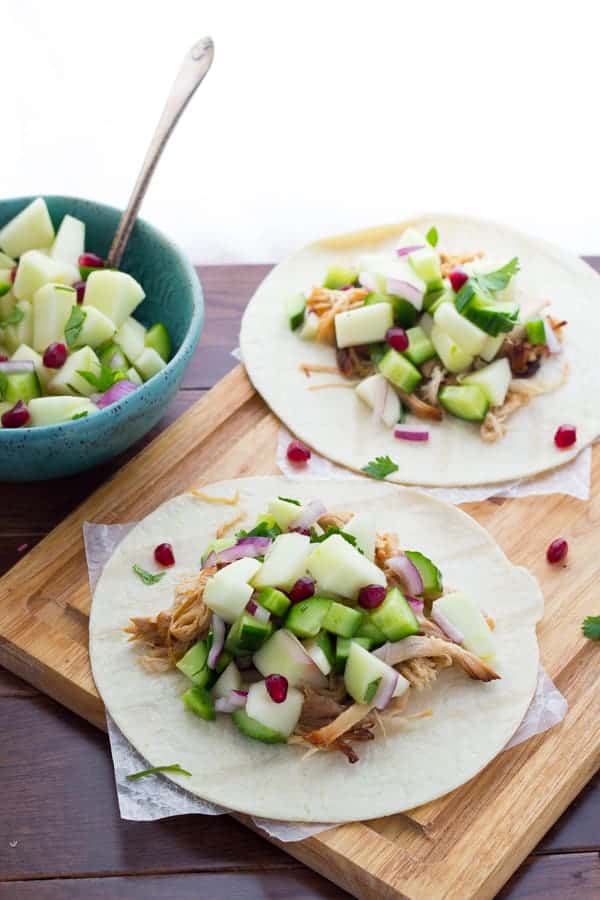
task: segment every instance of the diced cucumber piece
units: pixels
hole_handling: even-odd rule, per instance
[[[15,352],[21,344],[31,345],[33,338],[33,313],[31,303],[26,300],[18,300],[15,305],[14,310],[18,310],[23,314],[18,324],[9,325],[4,328],[3,341],[10,353]]]
[[[365,299],[365,305],[371,305],[379,303],[387,303],[391,305],[395,324],[405,328],[411,327],[415,324],[417,316],[417,311],[413,305],[408,301],[392,295],[378,292],[372,292]]]
[[[479,385],[450,385],[442,388],[439,393],[438,398],[441,405],[447,412],[466,421],[479,422],[483,421],[489,409],[489,402],[485,393]]]
[[[297,636],[301,638],[315,637],[324,626],[324,622],[333,603],[329,598],[314,596],[291,606],[285,620],[285,627]]]
[[[48,389],[51,394],[75,395],[79,394],[88,397],[96,391],[95,387],[78,373],[82,371],[90,372],[98,377],[101,370],[99,361],[94,351],[89,347],[83,347],[70,355],[48,384]]]
[[[29,250],[37,248],[49,248],[54,240],[54,228],[44,199],[40,197],[33,201],[5,225],[0,231],[0,248],[11,257],[19,257]]]
[[[32,299],[34,295],[40,288],[49,283],[71,285],[78,280],[77,270],[65,263],[55,260],[38,250],[29,250],[20,259],[13,287],[13,293],[19,299]]]
[[[103,346],[96,349],[96,351],[101,364],[115,371],[126,371],[129,366],[129,361],[122,349],[112,340],[111,340]],[[133,367],[131,371],[135,372],[139,385],[143,383],[136,371]]]
[[[471,597],[462,592],[453,592],[435,601],[434,609],[442,613],[464,636],[463,647],[483,659],[491,659],[495,654],[493,634],[484,616]]]
[[[264,743],[285,743],[287,739],[285,735],[273,729],[267,727],[256,720],[251,718],[242,708],[232,713],[231,717],[238,730],[246,736]]]
[[[375,518],[372,512],[362,512],[354,515],[343,528],[344,532],[356,538],[356,545],[370,561],[374,561],[375,552],[376,532]]]
[[[485,332],[474,325],[459,312],[452,303],[443,303],[436,309],[433,322],[447,334],[467,353],[471,356],[479,355],[485,344],[487,336]]]
[[[379,363],[379,370],[390,382],[400,389],[407,393],[412,393],[422,380],[422,376],[418,369],[404,356],[391,347],[384,355]]]
[[[483,359],[488,362],[491,362],[497,354],[505,339],[505,335],[502,333],[496,336],[488,336],[484,345],[479,355]]]
[[[323,628],[327,631],[342,637],[349,638],[353,637],[356,633],[364,617],[362,611],[348,607],[340,603],[334,601],[331,604],[323,620]]]
[[[290,599],[282,592],[274,588],[269,587],[263,589],[259,594],[256,602],[274,615],[281,617],[285,616],[291,604]]]
[[[336,341],[338,348],[344,348],[371,343],[384,340],[388,330],[393,324],[393,316],[392,307],[384,302],[338,313],[335,318]]]
[[[357,643],[363,648],[368,651],[373,646],[373,642],[368,636],[356,636],[352,638],[344,638],[338,636],[336,640],[335,651],[334,669],[336,673],[341,674],[345,668],[352,643]]]
[[[427,557],[419,551],[410,551],[406,550],[405,555],[413,564],[417,569],[421,577],[423,584],[423,598],[430,600],[435,599],[443,593],[443,583],[442,574],[438,567]]]
[[[112,338],[116,330],[112,320],[94,307],[91,306],[83,310],[85,317],[81,329],[71,345],[73,347],[89,346],[95,348],[105,343]]]
[[[307,562],[311,549],[310,541],[308,536],[293,532],[279,535],[274,540],[265,557],[264,563],[252,582],[255,588],[276,587],[285,590],[289,590],[299,578],[305,575]]]
[[[77,269],[80,255],[84,254],[85,242],[85,226],[84,222],[68,214],[63,217],[50,251],[51,258],[66,263]]]
[[[126,379],[132,383],[138,386],[142,386],[143,382],[142,378],[134,367],[130,367],[126,372]]]
[[[243,612],[231,627],[226,640],[225,648],[234,655],[242,655],[255,652],[271,634],[273,627],[271,622],[257,619],[248,612]]]
[[[465,376],[461,381],[462,385],[471,384],[479,386],[486,396],[490,406],[501,406],[505,401],[512,375],[508,358],[501,358],[486,366]]]
[[[295,331],[303,324],[306,311],[306,300],[304,294],[300,293],[290,298],[286,304],[286,313],[291,330]]]
[[[203,600],[209,608],[228,623],[233,623],[243,612],[248,601],[252,597],[253,589],[247,582],[262,568],[257,559],[243,558],[232,563],[221,569],[207,581],[203,596]]]
[[[387,427],[391,428],[400,421],[401,413],[401,404],[398,396],[389,384],[386,385],[386,380],[382,374],[376,373],[365,378],[356,386],[355,391],[360,400],[364,402],[370,409],[374,409],[377,401],[377,397],[380,391],[385,390],[385,397],[382,420]]]
[[[348,693],[358,703],[371,703],[376,693],[382,678],[388,674],[391,668],[355,641],[352,640],[344,672],[344,682]],[[398,675],[399,680],[404,676]],[[410,685],[406,681],[406,688]]]
[[[276,523],[282,531],[286,531],[292,522],[297,519],[301,512],[301,506],[281,498],[277,498],[268,504],[268,513],[272,516]]]
[[[64,285],[46,284],[37,290],[33,297],[33,347],[38,353],[43,353],[52,342],[65,342],[65,328],[73,308],[76,304],[76,294],[73,288]]]
[[[526,325],[527,338],[530,343],[536,345],[546,345],[546,333],[543,319],[536,319],[527,322]]]
[[[216,718],[213,700],[208,690],[204,687],[195,685],[190,688],[182,695],[182,699],[186,707],[201,718],[208,721],[212,721]]]
[[[286,629],[282,628],[274,632],[271,636],[253,656],[253,663],[256,668],[265,678],[271,674],[280,674],[286,677],[290,685],[295,687],[304,685],[308,685],[316,688],[324,688],[327,684],[327,680],[307,652],[296,636]]]
[[[107,269],[95,269],[87,279],[83,307],[92,306],[98,309],[112,320],[117,330],[122,325],[144,299],[145,294],[140,284],[131,276],[123,272]],[[133,363],[137,363],[137,359],[133,359]]]
[[[47,426],[69,421],[79,418],[85,418],[98,412],[98,407],[88,399],[80,396],[43,396],[29,400],[30,426]]]
[[[454,293],[451,288],[442,284],[442,287],[436,290],[429,291],[425,296],[423,302],[423,309],[432,316],[440,305],[445,302],[454,302]]]
[[[135,362],[144,351],[145,345],[146,329],[142,324],[132,317],[128,317],[118,329],[114,337],[114,343],[118,345],[131,363],[135,364]]]
[[[409,341],[409,346],[404,352],[404,356],[410,360],[417,367],[421,365],[436,355],[435,349],[431,341],[420,326],[416,326],[405,331]]]
[[[203,639],[192,646],[176,664],[177,668],[184,674],[193,681],[195,676],[204,670],[207,666],[207,662],[209,649],[207,640]]]
[[[227,667],[233,660],[234,662],[233,656],[230,652],[223,649],[219,655],[215,668],[215,671],[217,675],[221,674]]]
[[[38,377],[36,371],[19,373],[7,374],[1,379],[0,390],[1,399],[13,405],[19,401],[23,401],[26,405],[34,398],[41,397],[41,389]]]
[[[384,601],[378,608],[370,612],[370,619],[381,631],[389,641],[395,641],[417,633],[419,629],[419,625],[415,615],[410,605],[398,588],[392,588],[388,592]]]
[[[286,699],[279,703],[274,702],[269,695],[264,680],[250,685],[245,710],[248,716],[266,727],[287,737],[293,732],[300,718],[304,697],[301,691],[293,687],[288,687]]]
[[[485,300],[475,296],[468,304],[462,314],[480,329],[490,335],[496,336],[501,333],[510,332],[517,325],[520,308],[517,304],[506,302],[497,302],[490,304]]]
[[[434,322],[431,331],[430,338],[435,348],[437,354],[440,358],[444,366],[449,372],[456,373],[463,371],[471,366],[473,358],[463,349],[444,331]]]
[[[379,568],[339,535],[335,533],[322,542],[315,544],[308,558],[308,570],[323,591],[355,599],[361,587],[372,584],[386,585],[385,575]]]
[[[11,361],[28,361],[33,362],[41,387],[45,390],[49,381],[54,376],[55,371],[44,366],[42,356],[31,347],[25,344],[21,344],[11,356]]]
[[[158,322],[147,331],[145,338],[145,346],[154,349],[159,355],[165,363],[169,362],[172,354],[172,342],[168,331],[166,327],[162,322]]]
[[[348,285],[355,285],[358,281],[358,270],[354,268],[337,265],[329,268],[322,286],[328,289],[338,290]]]
[[[321,631],[317,636],[304,641],[304,647],[306,651],[324,675],[329,675],[332,669],[335,659],[335,655],[332,641],[330,635],[325,631]]]
[[[232,690],[241,690],[242,686],[242,679],[241,674],[235,662],[231,661],[224,670],[216,681],[212,689],[212,694],[213,698],[227,698]]]
[[[354,639],[365,638],[371,643],[367,648],[368,649],[374,648],[381,645],[386,642],[387,639],[385,635],[371,619],[370,615],[366,612]]]
[[[147,381],[164,369],[167,365],[159,354],[152,348],[146,348],[136,360],[134,365],[137,370],[144,380]]]
[[[306,314],[302,325],[298,331],[298,337],[303,340],[309,341],[315,339],[318,331],[320,319],[318,315],[311,311]]]

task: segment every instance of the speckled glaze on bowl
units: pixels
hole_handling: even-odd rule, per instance
[[[204,316],[203,294],[197,275],[180,250],[159,231],[142,220],[137,220],[120,267],[142,283],[147,296],[134,314],[146,326],[164,320],[173,341],[174,355],[166,368],[125,399],[87,418],[45,427],[0,430],[0,481],[39,481],[69,475],[90,468],[115,456],[136,442],[156,424],[175,395],[200,337]],[[62,196],[46,196],[46,201],[56,229],[66,212],[81,219],[86,223],[86,250],[106,256],[121,214],[118,209],[92,201]],[[34,197],[0,200],[0,226],[12,218]]]

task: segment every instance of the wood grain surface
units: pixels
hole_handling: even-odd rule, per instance
[[[106,736],[8,673],[0,672],[0,898],[140,897],[207,898],[340,898],[349,896],[230,818],[179,817],[156,823],[128,823],[119,821]],[[600,783],[597,778],[577,799],[504,888],[501,898],[600,898]],[[211,267],[200,271],[209,309],[202,343],[185,377],[184,387],[154,434],[169,424],[236,364],[229,351],[235,346],[241,310],[269,266]],[[132,456],[134,452],[97,470],[57,482],[34,485],[0,485],[0,573],[8,568]]]

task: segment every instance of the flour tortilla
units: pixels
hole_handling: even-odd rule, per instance
[[[470,680],[462,670],[444,669],[432,690],[412,691],[408,713],[431,708],[433,716],[412,722],[401,733],[358,746],[361,761],[351,766],[340,753],[317,753],[303,760],[305,750],[293,746],[261,744],[240,734],[226,715],[209,724],[183,707],[180,696],[190,683],[179,671],[152,675],[139,664],[140,647],[129,642],[122,630],[131,616],[152,615],[170,606],[177,579],[198,569],[199,557],[219,526],[232,518],[232,506],[212,505],[188,495],[179,496],[158,508],[125,537],[104,569],[94,594],[90,624],[90,650],[94,680],[111,717],[151,766],[178,763],[194,775],[168,777],[196,795],[233,810],[272,819],[311,822],[339,822],[384,816],[409,809],[445,794],[473,777],[500,752],[523,718],[537,685],[538,653],[535,625],[542,615],[543,599],[537,582],[526,570],[512,565],[484,529],[462,511],[416,492],[383,484],[306,481],[301,484],[273,476],[222,482],[202,489],[211,495],[230,496],[240,490],[239,510],[245,510],[251,523],[273,497],[321,498],[329,509],[373,510],[379,530],[397,532],[403,545],[429,554],[443,571],[446,587],[467,590],[496,621],[497,668],[503,678],[488,684]],[[162,541],[173,542],[176,564],[157,585],[145,586],[132,572],[133,562],[154,571],[153,548]]]
[[[277,416],[298,437],[323,456],[358,472],[373,457],[389,454],[400,469],[388,478],[396,483],[443,486],[474,485],[507,481],[535,475],[566,463],[600,434],[600,366],[598,362],[598,336],[600,332],[600,278],[589,266],[577,258],[546,243],[490,222],[442,215],[428,215],[414,220],[332,238],[309,245],[274,269],[256,291],[244,314],[240,338],[242,357],[251,381]],[[563,354],[542,364],[539,375],[528,383],[555,378],[566,361],[572,370],[567,383],[557,391],[534,399],[510,418],[507,436],[493,444],[483,443],[477,426],[446,415],[441,423],[426,423],[430,431],[429,443],[411,443],[394,439],[391,429],[373,421],[372,411],[348,388],[308,391],[308,385],[343,380],[339,375],[313,375],[310,380],[299,370],[299,363],[335,364],[333,347],[299,339],[290,329],[284,303],[291,296],[321,283],[330,264],[353,265],[366,252],[392,251],[400,235],[409,224],[425,232],[434,224],[440,233],[439,249],[452,253],[485,251],[487,257],[501,264],[518,255],[521,266],[518,281],[523,310],[535,300],[551,299],[550,312],[567,320]],[[567,423],[577,425],[577,444],[569,450],[557,450],[552,439],[557,426]]]

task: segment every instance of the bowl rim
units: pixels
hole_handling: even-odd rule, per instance
[[[107,418],[109,415],[116,419],[117,413],[134,405],[136,397],[159,376],[163,377],[187,354],[192,352],[200,336],[204,320],[204,298],[202,285],[198,275],[188,258],[174,241],[160,229],[138,215],[136,221],[156,235],[175,254],[187,275],[192,288],[192,314],[189,325],[179,348],[175,354],[162,370],[122,399],[98,411],[91,416],[76,420],[69,420],[49,425],[11,429],[0,427],[0,443],[7,442],[12,438],[21,442],[49,436],[54,432],[77,428],[84,429],[100,417]],[[81,196],[54,194],[36,194],[24,196],[0,198],[0,210],[4,203],[22,202],[26,205],[39,197],[48,200],[83,202],[115,212],[121,217],[123,210],[111,205]]]

